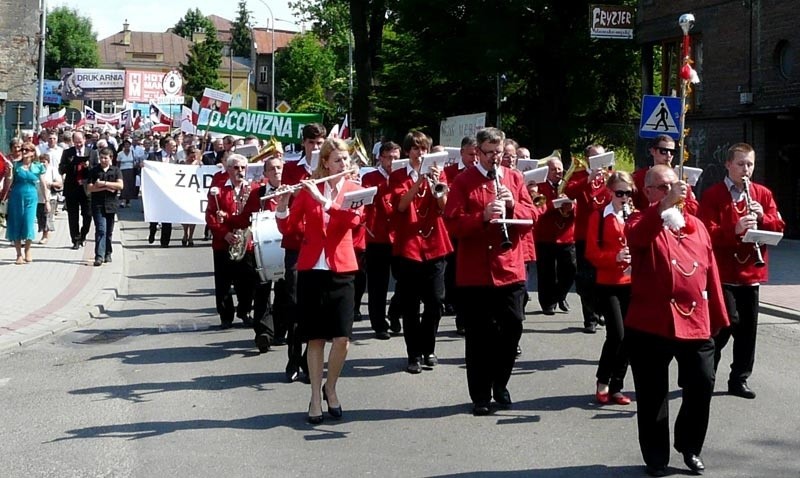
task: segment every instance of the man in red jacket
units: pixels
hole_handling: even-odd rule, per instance
[[[722,350],[730,338],[734,338],[732,363],[728,383],[728,392],[733,395],[752,400],[756,395],[747,384],[754,365],[759,303],[759,285],[767,280],[768,275],[766,247],[760,247],[764,264],[760,267],[755,264],[757,255],[754,244],[741,242],[748,229],[782,232],[785,225],[779,213],[771,191],[765,187],[750,181],[755,165],[755,152],[749,144],[739,143],[729,148],[725,165],[728,172],[723,181],[712,186],[704,192],[698,215],[708,228],[719,268],[725,300],[732,327],[723,329],[716,339],[715,370],[719,363]],[[745,191],[745,180],[748,184],[750,201],[748,205]]]
[[[625,343],[629,353],[637,400],[637,418],[640,448],[649,475],[665,477],[670,454],[669,447],[670,438],[668,409],[669,365],[674,357],[678,363],[679,385],[683,391],[682,402],[675,424],[675,449],[683,454],[685,464],[697,474],[701,474],[705,467],[700,457],[708,425],[711,399],[714,388],[714,336],[728,324],[717,268],[708,232],[700,220],[675,206],[686,198],[687,187],[667,165],[656,165],[647,173],[645,185],[650,207],[634,214],[625,226],[631,258],[631,298],[625,322]]]
[[[516,350],[522,330],[523,306],[526,279],[524,253],[521,240],[532,227],[533,205],[521,173],[501,165],[505,135],[500,129],[484,128],[476,134],[479,154],[478,163],[458,176],[452,186],[445,211],[448,230],[459,242],[456,261],[456,285],[460,288],[466,332],[465,354],[468,386],[474,415],[488,415],[491,397],[499,406],[508,407],[512,402],[507,386],[516,357]],[[523,220],[524,224],[498,224],[491,221],[503,218]]]

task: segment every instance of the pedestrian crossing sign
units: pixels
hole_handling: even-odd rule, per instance
[[[680,140],[681,103],[680,98],[676,97],[645,95],[642,100],[641,119],[639,136],[643,138],[654,138],[662,134],[666,134],[676,140]]]

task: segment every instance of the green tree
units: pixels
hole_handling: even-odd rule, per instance
[[[92,32],[92,25],[90,19],[78,15],[77,11],[64,7],[59,7],[50,11],[47,16],[47,32],[45,54],[45,78],[52,79],[60,79],[60,68],[96,68],[99,63],[96,34]]]
[[[184,90],[186,95],[195,98],[201,97],[203,92],[206,87],[220,90],[224,88],[224,84],[220,82],[218,74],[222,59],[222,44],[218,39],[216,30],[210,20],[205,27],[205,35],[203,40],[192,44],[186,64],[181,63],[179,68],[185,80]]]
[[[185,15],[177,22],[173,28],[173,32],[177,35],[191,40],[194,33],[207,31],[209,27],[214,27],[211,21],[203,15],[199,8],[188,9]]]
[[[322,113],[326,121],[332,121],[336,112],[336,105],[333,98],[340,96],[342,89],[347,87],[344,78],[338,77],[335,67],[335,55],[328,49],[323,47],[320,41],[313,33],[309,32],[297,36],[289,43],[285,49],[278,51],[275,59],[276,83],[280,87],[281,95],[297,111]]]
[[[231,48],[234,56],[250,58],[251,54],[252,41],[250,13],[251,13],[247,8],[247,1],[241,0],[238,6],[238,15],[232,26],[232,41]]]

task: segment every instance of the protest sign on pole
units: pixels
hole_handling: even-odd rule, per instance
[[[485,127],[486,117],[486,113],[473,114],[448,117],[440,123],[440,135],[439,144],[443,146],[460,147],[462,139],[466,136],[474,136],[479,129]]]

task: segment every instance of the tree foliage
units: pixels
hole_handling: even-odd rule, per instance
[[[60,68],[96,68],[99,63],[96,34],[92,32],[92,25],[90,19],[78,15],[77,11],[64,7],[58,7],[47,13],[47,32],[45,54],[45,78],[52,79],[60,79]]]
[[[247,4],[246,0],[241,0],[238,5],[238,12],[236,20],[232,23],[232,41],[231,48],[234,56],[250,58],[253,41],[251,31],[252,26],[250,16],[251,12],[247,8]]]
[[[188,9],[185,15],[177,22],[173,28],[173,33],[184,38],[191,40],[194,33],[207,31],[209,27],[214,28],[212,22],[202,14],[199,8]]]
[[[205,88],[222,89],[224,85],[219,79],[218,72],[222,59],[222,44],[218,39],[216,29],[210,21],[206,20],[206,24],[202,27],[205,33],[204,40],[192,43],[186,63],[181,63],[179,68],[185,80],[184,90],[186,95],[195,98],[201,97]],[[195,15],[190,10],[184,20],[191,14]],[[199,13],[199,9],[194,11]]]
[[[330,49],[323,47],[319,39],[312,33],[304,33],[294,38],[286,48],[277,52],[275,62],[276,82],[280,89],[281,95],[292,107],[296,111],[322,113],[325,119],[329,121],[333,119],[337,109],[335,100],[341,97],[342,88],[346,86],[345,80],[337,75],[335,55]]]

